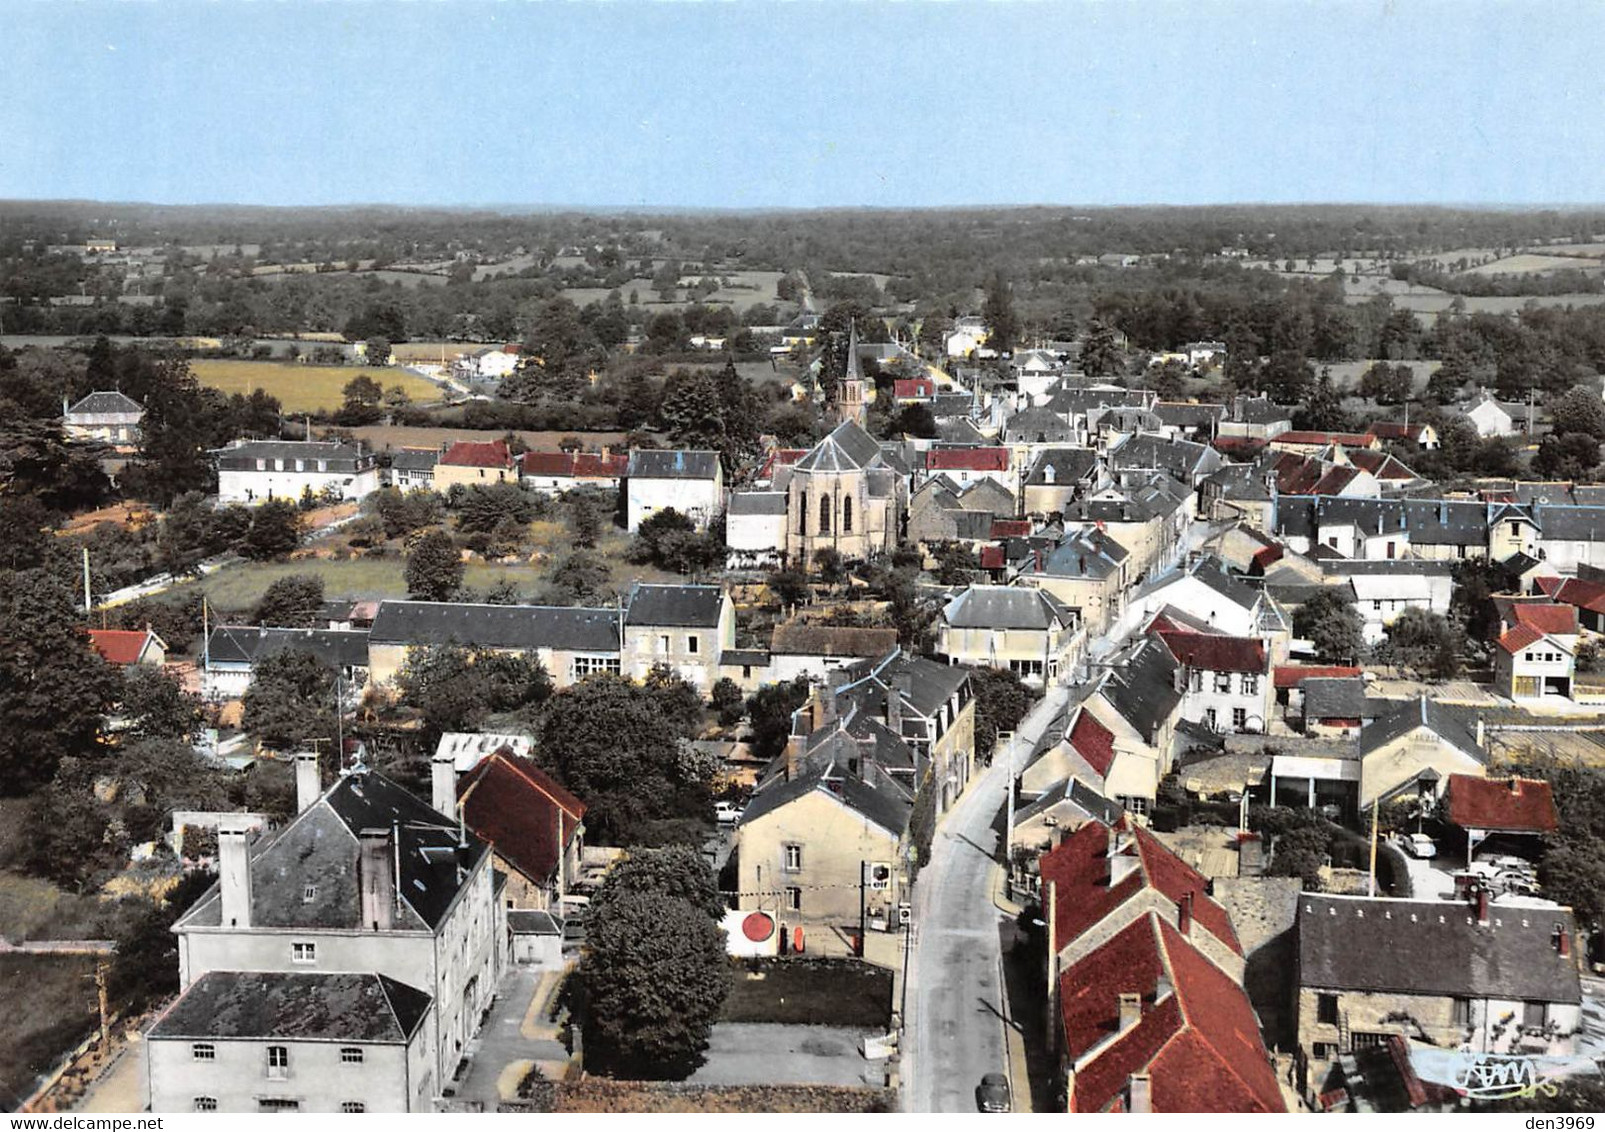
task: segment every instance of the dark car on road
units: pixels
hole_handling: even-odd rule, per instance
[[[1000,1073],[990,1073],[983,1076],[976,1090],[976,1099],[978,1111],[985,1113],[1008,1113],[1012,1111],[1010,1087],[1006,1077]]]

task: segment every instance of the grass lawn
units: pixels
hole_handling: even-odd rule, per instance
[[[37,1077],[51,1069],[59,1058],[90,1033],[97,1023],[96,992],[93,976],[95,957],[86,955],[33,955],[0,953],[0,1002],[5,1004],[6,1025],[0,1028],[0,1108],[13,1111],[31,1090]]]
[[[192,362],[192,368],[201,384],[219,389],[226,393],[249,393],[259,388],[279,399],[286,413],[295,413],[339,409],[343,403],[342,388],[357,376],[366,374],[387,389],[399,383],[415,401],[433,401],[439,398],[439,388],[424,379],[395,368],[343,366],[311,366],[298,363],[217,359],[200,359]]]
[[[725,1022],[761,1022],[840,1026],[879,1030],[889,1025],[893,979],[892,971],[851,960],[801,960],[760,961],[756,970],[763,976],[755,979],[746,963],[736,965],[731,989],[719,1018]]]

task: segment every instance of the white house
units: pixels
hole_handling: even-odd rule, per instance
[[[1264,642],[1258,638],[1160,628],[1156,633],[1180,666],[1178,677],[1183,696],[1180,717],[1218,732],[1259,733],[1266,731],[1274,692],[1270,669],[1270,654]]]
[[[1355,595],[1355,607],[1362,617],[1364,641],[1369,645],[1378,644],[1385,638],[1387,628],[1405,610],[1411,608],[1442,614],[1448,614],[1453,582],[1449,574],[1431,575],[1419,572],[1355,573],[1348,576]]]
[[[92,440],[119,446],[136,446],[141,440],[140,424],[144,411],[140,404],[119,391],[97,391],[89,394],[70,407],[63,401],[64,429],[67,439]]]
[[[937,653],[951,663],[1010,670],[1028,684],[1039,688],[1068,676],[1078,661],[1084,640],[1077,615],[1046,590],[1030,586],[971,585],[946,604],[939,618]]]
[[[298,501],[309,491],[315,496],[331,496],[342,500],[359,501],[379,488],[379,474],[375,454],[363,450],[360,440],[354,444],[332,441],[236,440],[231,446],[214,451],[219,475],[219,503],[259,504],[271,499]]]
[[[660,511],[672,509],[691,519],[698,529],[704,529],[724,507],[724,481],[719,455],[716,451],[635,449],[630,452],[625,481],[627,529],[633,532],[639,528],[641,521]]]
[[[219,826],[219,882],[177,920],[180,995],[149,1030],[160,1050],[147,1061],[147,1092],[153,1109],[219,1111],[428,1111],[457,1077],[508,961],[507,927],[487,846],[390,780],[358,765],[321,791],[316,754],[304,753],[295,760],[299,814],[278,832],[253,839],[244,821]]]
[[[738,491],[731,494],[726,515],[727,566],[733,569],[748,569],[779,564],[785,551],[788,493],[783,491]]]

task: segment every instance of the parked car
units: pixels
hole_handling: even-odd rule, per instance
[[[715,804],[714,811],[717,822],[721,824],[733,824],[739,820],[742,812],[741,807],[732,802],[720,801]]]
[[[1421,859],[1433,858],[1437,855],[1435,842],[1428,836],[1420,833],[1406,835],[1402,840],[1404,850],[1412,856]]]
[[[1010,1086],[1006,1077],[1000,1073],[989,1073],[984,1075],[976,1090],[977,1110],[984,1113],[1008,1113],[1012,1111]]]

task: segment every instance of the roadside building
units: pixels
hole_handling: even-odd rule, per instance
[[[379,476],[375,454],[364,450],[360,441],[353,444],[331,441],[236,440],[230,446],[213,452],[219,475],[219,503],[257,504],[274,499],[298,502],[307,496],[357,502],[378,489]]]

